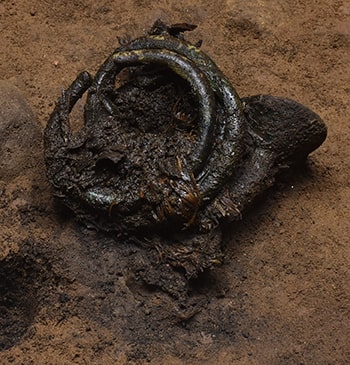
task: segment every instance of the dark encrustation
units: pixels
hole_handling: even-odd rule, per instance
[[[103,230],[117,232],[144,242],[162,257],[161,271],[166,267],[181,269],[186,278],[193,277],[200,271],[221,261],[219,223],[240,219],[242,211],[259,195],[272,185],[280,169],[302,161],[325,140],[326,126],[317,114],[292,100],[265,95],[259,95],[241,99],[229,81],[210,58],[196,46],[184,40],[183,33],[195,27],[188,24],[166,25],[158,20],[147,36],[136,39],[116,49],[100,68],[94,78],[87,72],[81,73],[68,89],[62,92],[45,130],[45,157],[48,177],[54,189],[54,194],[73,210],[80,219],[93,224]],[[87,92],[83,128],[74,135],[71,130],[69,116],[76,102]],[[158,274],[151,275],[157,265],[151,265],[144,278],[153,283]],[[167,290],[166,280],[156,284]]]

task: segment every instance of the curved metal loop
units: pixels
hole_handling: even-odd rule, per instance
[[[190,187],[180,185],[186,182],[181,181],[173,182],[171,186],[172,201],[175,205],[167,210],[157,206],[149,209],[159,209],[168,213],[159,215],[165,219],[169,216],[182,217],[189,225],[196,220],[197,214],[204,206],[216,196],[229,177],[233,175],[242,155],[245,130],[245,119],[239,97],[227,78],[220,71],[212,60],[195,46],[183,40],[167,34],[153,35],[136,39],[128,44],[117,48],[101,66],[91,84],[86,84],[86,74],[77,79],[62,97],[63,106],[56,108],[60,112],[65,111],[65,115],[57,115],[52,119],[56,121],[60,120],[62,130],[68,128],[68,115],[76,100],[88,89],[88,93],[85,108],[85,127],[82,131],[88,133],[90,127],[107,117],[113,117],[114,111],[110,93],[114,91],[116,77],[124,68],[146,64],[157,64],[164,65],[188,83],[198,102],[199,115],[197,145],[193,150],[192,164],[189,168]],[[93,208],[108,212],[118,199],[118,193],[110,186],[77,186],[74,193],[78,200]],[[164,201],[158,204],[166,205],[166,196]],[[130,206],[134,207],[134,202],[130,200]]]
[[[98,92],[105,93],[114,83],[115,78],[121,71],[124,68],[141,64],[148,64],[153,63],[166,65],[175,73],[189,83],[198,100],[200,116],[198,130],[199,130],[198,145],[194,153],[193,159],[194,163],[191,169],[196,174],[201,172],[210,153],[213,142],[214,130],[214,123],[216,110],[215,105],[215,98],[211,86],[206,77],[196,66],[192,61],[172,51],[168,50],[153,49],[121,50],[117,49],[100,68],[95,78],[92,91],[89,96],[91,99],[93,93]]]

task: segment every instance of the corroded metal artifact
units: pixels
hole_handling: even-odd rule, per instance
[[[108,231],[125,232],[129,235],[142,237],[155,234],[167,242],[166,249],[171,263],[185,268],[188,277],[218,261],[220,256],[219,243],[202,245],[192,237],[199,236],[207,241],[220,222],[240,219],[242,211],[260,194],[272,185],[279,170],[303,160],[325,140],[327,128],[319,116],[307,108],[289,99],[260,95],[241,99],[230,82],[207,55],[194,45],[184,40],[183,33],[195,27],[187,24],[168,26],[158,20],[147,36],[136,39],[116,49],[100,68],[94,78],[86,72],[81,73],[68,89],[62,92],[45,130],[45,157],[48,177],[54,189],[54,194],[76,213],[78,217]],[[88,93],[84,113],[84,127],[74,136],[70,127],[69,114],[79,98]],[[194,251],[203,256],[189,268],[185,258]],[[171,252],[171,244],[179,234],[181,243]]]

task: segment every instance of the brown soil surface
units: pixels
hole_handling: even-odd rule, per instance
[[[347,0],[276,1],[188,0],[147,2],[143,0],[100,1],[0,0],[0,76],[6,83],[2,85],[1,104],[26,123],[14,127],[0,119],[0,364],[306,364],[348,364],[350,360],[350,200],[350,6]],[[306,167],[286,174],[251,212],[225,232],[225,261],[222,266],[204,275],[192,284],[192,306],[182,307],[164,293],[144,286],[129,273],[127,253],[114,240],[81,226],[53,201],[43,162],[41,138],[33,117],[13,86],[21,91],[41,125],[45,124],[62,87],[67,87],[80,71],[87,70],[93,73],[118,44],[117,37],[143,35],[158,17],[169,23],[186,22],[197,24],[198,28],[188,36],[192,41],[203,40],[203,50],[209,54],[230,79],[242,97],[261,93],[288,97],[308,106],[326,121],[329,132],[326,142],[312,154]],[[5,97],[19,102],[9,107]]]

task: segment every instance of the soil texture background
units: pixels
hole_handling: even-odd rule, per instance
[[[35,0],[11,1],[0,1],[0,234],[0,364],[208,364],[337,365],[350,363],[350,85],[350,4],[347,0],[274,1],[209,0],[147,1]],[[202,49],[210,55],[235,86],[241,97],[257,94],[270,94],[291,98],[309,107],[323,118],[329,128],[326,142],[310,156],[305,166],[285,173],[278,182],[240,222],[225,228],[223,265],[203,275],[191,284],[191,294],[186,306],[152,287],[147,287],[129,271],[133,256],[120,242],[79,224],[69,212],[54,202],[45,174],[43,158],[42,130],[63,87],[67,87],[80,71],[87,70],[93,74],[118,44],[118,38],[143,36],[157,18],[169,23],[188,22],[199,26],[187,38],[192,41],[203,40]],[[79,102],[73,113],[81,113],[84,102]]]

